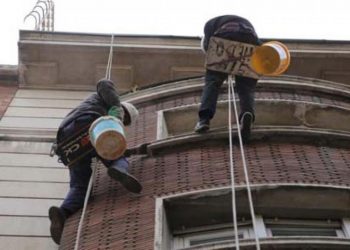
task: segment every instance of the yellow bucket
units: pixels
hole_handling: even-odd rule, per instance
[[[259,47],[257,47],[251,58],[251,66],[256,73],[263,75],[279,75],[286,71],[289,66],[290,62],[290,54],[288,48],[282,43],[275,41],[272,41],[265,43]]]
[[[124,154],[127,146],[126,141],[124,134],[124,130],[123,123],[118,119],[114,117],[110,116],[104,116],[94,121],[90,127],[89,132],[90,139],[91,143],[95,148],[98,155],[107,160],[113,160],[117,159]]]

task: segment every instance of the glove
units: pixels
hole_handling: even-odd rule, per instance
[[[122,121],[123,121],[124,113],[124,112],[123,108],[116,106],[112,106],[108,111],[108,115],[111,116],[115,117],[121,120]]]

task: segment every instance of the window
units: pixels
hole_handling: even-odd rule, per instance
[[[203,247],[210,250],[215,244],[215,249],[227,249],[233,245],[235,237],[232,222],[232,204],[228,202],[231,198],[230,189],[223,188],[197,192],[192,192],[185,195],[176,195],[156,199],[156,217],[154,250],[177,250]],[[306,208],[299,208],[300,203],[294,204],[294,199],[283,199],[284,204],[286,204],[287,210],[282,207],[278,198],[285,195],[285,190],[268,189],[265,194],[261,189],[258,197],[263,197],[265,204],[258,206],[255,210],[256,233],[258,238],[270,245],[279,244],[298,244],[303,243],[313,245],[316,237],[321,244],[336,244],[346,241],[350,246],[350,218],[342,218],[342,213],[349,207],[346,202],[340,204],[342,209],[333,213],[334,219],[330,220],[318,214],[322,210],[330,208],[319,206],[315,211],[307,204],[303,204]],[[239,239],[247,245],[254,245],[254,231],[248,211],[249,211],[245,198],[247,193],[243,189],[236,192],[238,208],[237,213]],[[297,187],[293,190],[288,188],[288,195],[293,196],[303,195],[303,201],[306,196],[312,200],[315,190],[309,189],[310,193]],[[327,197],[337,196],[331,191]],[[282,215],[286,217],[274,217],[274,214]],[[293,212],[293,208],[298,208],[297,213]],[[281,238],[286,241],[281,242]]]
[[[281,236],[308,236],[331,237],[345,237],[342,229],[342,225],[341,221],[319,220],[293,220],[287,219],[289,220],[277,219],[264,219],[265,222],[268,236],[272,237]]]
[[[209,244],[218,244],[231,243],[234,241],[235,237],[233,226],[232,224],[228,224],[224,225],[216,225],[205,227],[193,228],[189,230],[176,232],[173,233],[174,237],[174,244],[173,249],[178,250],[186,247],[190,247]],[[254,232],[250,221],[248,222],[239,222],[238,227],[238,235],[239,239],[246,239],[254,237]]]

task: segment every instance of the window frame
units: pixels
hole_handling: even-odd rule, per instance
[[[216,225],[203,227],[193,228],[189,230],[180,231],[176,232],[173,232],[173,244],[172,249],[177,250],[188,247],[192,247],[215,243],[218,244],[226,242],[234,242],[235,238],[233,226],[232,224],[224,224],[220,225]],[[253,227],[251,221],[244,222],[238,222],[238,232],[240,240],[243,239],[249,239],[254,238],[254,232]],[[206,242],[195,244],[191,244],[191,242],[196,241],[205,241],[208,240],[208,242]],[[224,237],[231,237],[231,239],[223,240],[218,239]]]
[[[267,236],[272,238],[277,237],[327,237],[342,238],[346,238],[346,234],[344,231],[343,220],[325,220],[291,219],[277,219],[279,218],[271,219],[268,218],[263,220],[266,228]],[[311,235],[296,234],[286,235],[274,235],[273,230],[274,226],[276,228],[280,227],[280,230],[285,230],[285,232],[288,232],[288,228],[291,233],[300,229],[309,229],[311,233],[313,228],[316,232],[318,230],[325,229],[334,230],[336,236]]]
[[[174,241],[182,242],[182,246],[184,246],[183,239],[180,241],[178,236],[187,234],[188,241],[193,240],[209,238],[214,238],[215,234],[214,230],[222,229],[222,224],[230,224],[229,228],[234,237],[232,222],[228,221],[229,215],[225,210],[217,210],[217,206],[214,206],[216,210],[204,209],[203,215],[207,216],[203,218],[197,216],[198,205],[203,204],[203,199],[208,198],[208,202],[221,202],[225,201],[225,197],[229,193],[227,188],[213,188],[209,189],[166,196],[156,198],[155,215],[155,226],[154,249],[160,250],[165,249],[174,249],[173,244]],[[264,217],[264,210],[259,213],[256,217],[256,231],[258,238],[269,241],[268,242],[281,239],[293,241],[297,239],[304,241],[317,239],[322,240],[350,240],[350,218],[343,218],[344,214],[341,214],[341,211],[332,214],[338,221],[335,229],[336,235],[331,237],[323,236],[304,236],[300,235],[286,236],[273,236],[268,224],[271,222],[271,218],[275,218],[273,213],[269,210]],[[326,218],[319,216],[315,217],[310,211],[310,207],[306,206],[306,212],[301,219],[295,219],[295,213],[291,214],[287,213],[285,220],[277,218],[279,223],[288,221],[288,223],[294,222],[294,225],[301,224],[305,224],[305,221],[313,222],[315,226],[325,225],[328,227]],[[176,214],[178,210],[185,211],[185,216]],[[186,200],[190,201],[185,208],[181,207]],[[214,217],[210,212],[219,213],[219,217]],[[277,210],[278,216],[283,216],[283,211]],[[213,233],[207,234],[208,226],[212,229]],[[223,245],[232,244],[232,242],[222,241]],[[216,237],[220,238],[222,234],[225,237],[226,233],[219,233]],[[243,239],[248,242],[253,241],[253,239],[247,238]],[[300,192],[299,185],[294,192]],[[221,218],[222,214],[226,216],[226,220]],[[187,212],[194,208],[196,212]],[[198,230],[199,227],[204,227],[205,229]],[[213,221],[212,218],[220,218]],[[320,220],[322,224],[317,224]],[[180,222],[177,221],[180,217]]]

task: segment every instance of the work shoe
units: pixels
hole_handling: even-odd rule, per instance
[[[194,129],[195,132],[198,133],[204,133],[208,131],[210,127],[209,125],[209,121],[207,120],[201,120],[199,121],[198,121]]]
[[[240,122],[240,131],[241,129],[242,142],[245,144],[249,142],[250,137],[251,133],[251,129],[253,121],[253,114],[250,112],[244,112],[242,116]]]
[[[54,242],[59,245],[60,243],[61,238],[64,226],[65,221],[66,219],[64,214],[59,207],[53,206],[49,208],[49,218],[51,222],[50,229],[51,236]]]
[[[128,172],[125,166],[112,165],[112,166],[108,168],[108,175],[115,180],[120,182],[127,190],[133,193],[140,193],[142,190],[142,186],[136,178],[129,173]],[[125,159],[126,163],[128,162]]]

